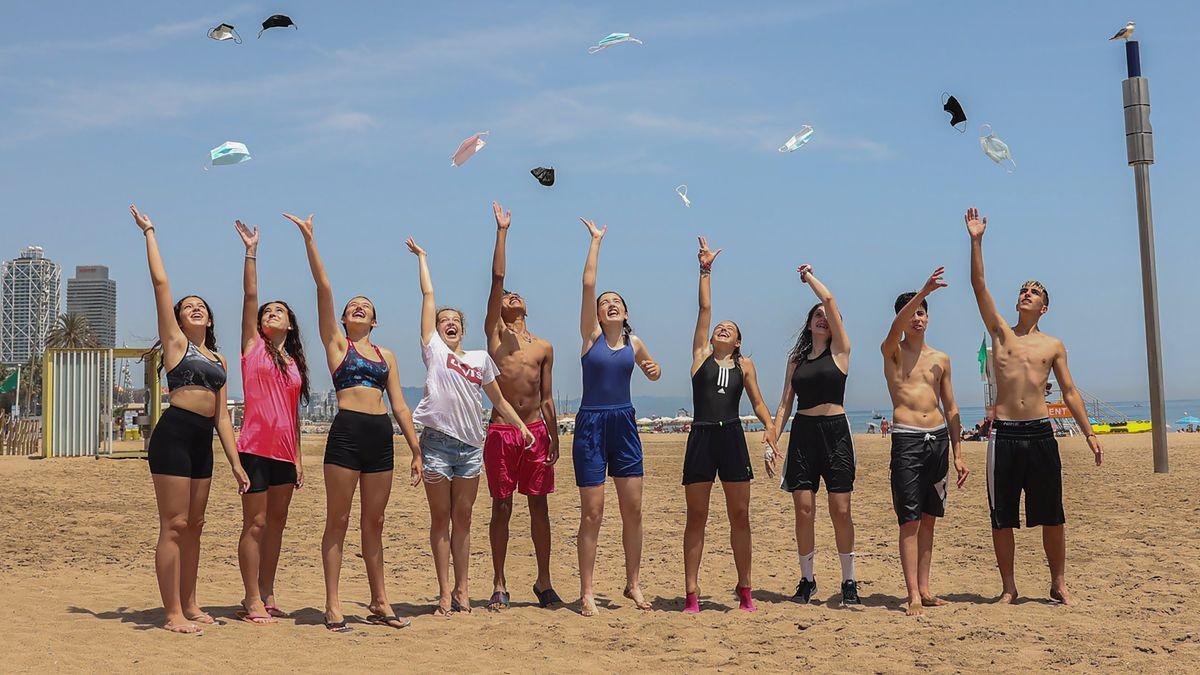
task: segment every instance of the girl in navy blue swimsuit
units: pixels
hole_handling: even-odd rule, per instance
[[[583,397],[576,419],[573,452],[574,469],[581,496],[581,519],[578,537],[582,615],[591,617],[598,612],[592,592],[598,533],[602,522],[606,474],[614,478],[623,524],[622,539],[626,557],[626,583],[624,594],[641,610],[651,609],[640,589],[640,565],[642,541],[641,501],[642,497],[643,456],[630,394],[630,380],[635,364],[652,382],[659,379],[662,372],[642,341],[631,333],[626,305],[621,295],[610,291],[596,297],[596,280],[600,245],[607,228],[581,218],[591,234],[591,242],[584,270],[580,328],[582,341]]]

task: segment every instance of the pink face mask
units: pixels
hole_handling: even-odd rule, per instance
[[[462,142],[457,150],[452,157],[452,166],[457,167],[461,166],[473,156],[478,151],[485,147],[486,142],[482,137],[490,133],[485,131],[481,133],[473,135]]]

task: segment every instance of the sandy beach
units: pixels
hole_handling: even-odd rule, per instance
[[[399,631],[363,624],[367,587],[353,524],[343,574],[343,603],[355,632],[335,636],[321,627],[323,598],[318,547],[323,525],[322,437],[304,439],[309,482],[293,501],[277,586],[279,603],[292,615],[275,626],[255,627],[234,618],[242,592],[235,558],[241,506],[223,459],[218,456],[200,567],[200,601],[220,622],[200,637],[176,636],[156,628],[163,621],[152,568],[157,526],[148,469],[142,460],[0,458],[0,562],[4,575],[5,671],[363,671],[380,669],[482,671],[669,671],[726,669],[857,671],[1114,670],[1194,673],[1200,661],[1200,493],[1200,435],[1171,434],[1173,473],[1152,474],[1148,436],[1106,437],[1105,465],[1098,469],[1081,439],[1062,441],[1069,543],[1068,577],[1077,606],[1061,607],[1047,600],[1048,579],[1038,531],[1018,531],[1017,569],[1022,601],[1009,607],[990,604],[1000,588],[990,545],[982,442],[964,446],[973,474],[964,490],[955,490],[937,535],[933,589],[954,604],[907,619],[888,485],[888,445],[878,436],[856,436],[859,463],[854,505],[863,610],[836,609],[838,567],[823,496],[817,503],[819,603],[802,607],[787,601],[798,577],[791,502],[758,467],[752,496],[756,614],[738,612],[731,592],[735,578],[721,491],[714,492],[701,584],[703,613],[684,616],[681,544],[684,515],[681,475],[683,436],[646,436],[644,588],[656,609],[641,613],[620,595],[623,581],[619,520],[611,483],[596,575],[602,614],[589,620],[579,616],[575,549],[578,503],[568,452],[558,466],[558,492],[552,499],[555,585],[569,605],[553,611],[538,609],[531,592],[534,566],[525,505],[516,502],[508,572],[514,607],[498,615],[483,609],[491,588],[491,562],[487,547],[488,500],[482,485],[473,534],[472,579],[473,613],[442,620],[429,615],[436,587],[428,545],[425,495],[397,477],[385,532],[389,593],[398,614],[414,618],[412,627]],[[400,457],[409,452],[397,439]]]

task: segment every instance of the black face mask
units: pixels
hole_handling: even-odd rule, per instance
[[[957,125],[966,122],[967,118],[963,110],[961,105],[954,96],[944,93],[943,108],[945,112],[950,113],[951,116],[950,125],[961,133],[965,133],[966,129],[965,123],[961,129]]]
[[[271,28],[279,28],[292,27],[298,30],[298,28],[294,23],[291,18],[285,15],[273,15],[262,22],[262,28],[259,32],[258,36],[260,39],[263,32]]]
[[[555,179],[555,172],[553,168],[547,168],[539,167],[531,170],[531,174],[544,186],[553,186]]]

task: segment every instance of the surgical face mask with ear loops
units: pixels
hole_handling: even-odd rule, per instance
[[[687,195],[687,186],[688,185],[684,184],[677,187],[676,190],[677,194],[679,195],[686,207],[691,207],[691,202]]]
[[[1016,169],[1016,164],[1007,145],[993,133],[990,124],[983,124],[980,130],[981,135],[980,140],[980,145],[984,153],[994,162],[1003,166],[1006,160],[1011,163],[1011,167],[1005,166],[1007,172],[1011,173]],[[985,128],[988,132],[984,135]]]

